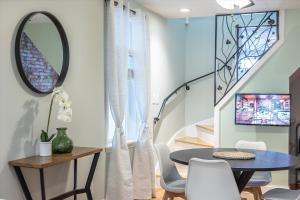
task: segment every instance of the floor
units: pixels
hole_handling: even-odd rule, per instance
[[[160,189],[158,189],[156,193],[157,197],[158,198],[154,198],[151,200],[162,200],[163,194],[164,194],[164,190]],[[253,196],[250,194],[245,192],[245,193],[242,194],[243,199],[244,198],[247,198],[247,200],[253,200]],[[176,198],[173,200],[182,200],[182,198]]]

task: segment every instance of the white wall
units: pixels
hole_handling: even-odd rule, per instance
[[[214,17],[207,17],[191,18],[188,25],[185,24],[185,19],[171,19],[167,20],[157,17],[151,17],[150,24],[151,37],[152,75],[152,97],[154,103],[159,103],[159,105],[153,105],[154,117],[157,113],[164,98],[173,90],[185,82],[210,72],[214,70]],[[163,117],[157,125],[154,133],[157,139],[156,142],[167,142],[173,135],[176,132],[185,126],[213,117],[214,104],[213,99],[214,83],[213,75],[190,85],[191,89],[186,93],[183,89],[169,101],[163,113]]]
[[[0,112],[0,178],[1,182],[0,189],[0,198],[18,200],[24,198],[13,170],[7,166],[7,161],[14,159],[32,155],[37,152],[36,141],[41,131],[46,125],[50,96],[38,96],[29,91],[24,85],[16,69],[13,52],[14,48],[14,36],[18,23],[23,16],[33,11],[44,10],[49,11],[57,17],[65,28],[70,47],[70,66],[64,86],[70,95],[73,105],[73,122],[69,124],[60,124],[53,115],[51,127],[52,131],[59,126],[67,126],[69,135],[77,146],[104,146],[105,139],[104,130],[104,111],[103,50],[103,0],[0,0]],[[47,195],[50,197],[71,188],[72,181],[72,170],[67,170],[73,165],[65,164],[60,166],[46,169],[46,178]],[[40,199],[38,171],[30,170],[25,170],[25,175],[34,199]],[[94,194],[96,199],[101,199],[103,195],[103,156],[95,178]],[[91,159],[79,159],[79,187],[84,185]]]
[[[190,18],[187,26],[185,19],[173,19],[167,20],[167,23],[160,23],[162,27],[158,29],[166,31],[159,36],[165,35],[163,41],[153,43],[160,45],[159,49],[164,51],[164,54],[156,50],[157,46],[153,46],[152,51],[152,55],[156,58],[152,59],[153,96],[159,96],[160,102],[173,90],[183,83],[213,71],[214,69],[214,44],[215,36],[214,17],[198,17],[194,18]],[[177,96],[170,100],[169,106],[165,109],[164,113],[167,118],[162,119],[161,130],[157,133],[158,137],[157,142],[165,142],[169,140],[173,134],[183,127],[209,118],[213,117],[214,105],[214,77],[210,76],[191,84],[189,92],[185,92],[183,88]],[[152,35],[160,33],[154,29]]]
[[[200,76],[214,71],[214,67],[215,39],[215,17],[199,17],[197,18],[192,18],[189,20],[189,24],[186,28],[186,41],[185,64],[185,81],[189,81]],[[212,75],[191,84],[191,90],[187,92],[185,103],[185,124],[190,125],[206,119],[212,118],[214,114],[214,76]]]
[[[157,115],[161,104],[166,96],[184,82],[185,67],[184,66],[184,33],[181,31],[183,27],[179,27],[171,20],[167,20],[152,13],[149,13],[150,19],[151,64],[152,102],[160,105],[153,105],[153,118]],[[157,143],[167,142],[175,132],[184,126],[184,114],[185,110],[184,97],[184,93],[179,93],[178,98],[171,99],[165,108],[161,119],[155,128],[154,135]]]

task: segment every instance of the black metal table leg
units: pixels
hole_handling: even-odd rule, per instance
[[[26,198],[26,200],[32,200],[32,197],[29,190],[26,182],[23,175],[21,170],[20,167],[16,166],[14,166],[14,169],[15,171],[21,186],[24,194]]]
[[[75,191],[77,188],[77,159],[75,159],[74,162],[74,185],[73,190]],[[77,200],[77,195],[78,194],[74,193],[74,200]]]
[[[241,173],[241,171],[233,171],[233,174],[236,182],[237,184],[240,177]]]
[[[93,200],[92,194],[91,193],[91,189],[90,189],[93,178],[97,165],[100,154],[101,153],[96,153],[94,156],[90,170],[86,183],[85,188],[87,196],[87,199],[89,200]]]
[[[40,180],[41,190],[41,194],[42,200],[46,200],[45,186],[44,177],[44,169],[40,169],[39,172],[40,170]]]
[[[240,172],[240,174],[238,178],[237,176],[237,172],[235,175],[236,181],[237,179],[237,185],[240,193],[241,192],[242,192],[251,178],[255,171],[244,171]]]

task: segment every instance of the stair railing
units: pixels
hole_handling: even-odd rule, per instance
[[[278,26],[279,20],[279,11],[265,11],[263,12],[244,13],[229,15],[217,15],[216,18],[215,64],[215,68],[219,71],[215,75],[215,106],[219,103],[237,83],[255,64],[278,40],[279,36]],[[249,59],[257,60],[248,62],[246,71],[241,72],[241,67],[240,65],[242,61],[249,61]],[[218,68],[222,68],[224,70],[218,70]],[[227,21],[231,19],[230,23]]]
[[[214,71],[212,72],[211,72],[196,78],[186,82],[178,87],[173,91],[164,99],[159,111],[158,115],[154,119],[154,125],[159,121],[162,113],[166,105],[166,104],[170,98],[176,94],[177,94],[177,92],[183,88],[187,89],[185,90],[190,90],[190,88],[189,84],[191,84],[191,83],[199,80],[214,74],[216,72]]]

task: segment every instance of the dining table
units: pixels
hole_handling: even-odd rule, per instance
[[[230,165],[239,190],[241,193],[246,186],[248,182],[256,171],[272,171],[287,170],[293,168],[298,168],[300,165],[300,158],[289,154],[285,153],[270,151],[266,151],[250,149],[223,148],[222,148],[197,148],[193,149],[188,149],[176,151],[170,153],[170,159],[175,162],[185,165],[189,165],[189,159],[196,158],[208,160],[216,160],[221,159],[214,156],[213,154],[216,152],[245,152],[255,154],[255,159],[240,160],[242,159],[225,159]]]

